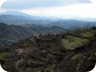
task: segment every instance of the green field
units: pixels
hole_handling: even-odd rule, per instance
[[[85,31],[81,32],[72,32],[68,35],[66,35],[63,39],[62,37],[62,41],[61,39],[63,45],[65,49],[72,50],[73,50],[78,47],[82,46],[86,44],[91,40],[88,39],[92,39],[91,38],[94,34],[94,32],[90,31]],[[79,36],[80,36],[80,37],[79,38]]]
[[[12,54],[9,52],[4,52],[0,53],[0,60],[6,60],[6,58],[7,58]]]

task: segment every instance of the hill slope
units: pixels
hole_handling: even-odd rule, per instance
[[[29,25],[31,26],[25,25],[27,26],[23,25],[24,26],[16,25],[18,26],[12,25],[8,25],[1,23],[0,26],[0,44],[4,44],[9,43],[9,44],[13,42],[13,43],[19,41],[17,40],[21,40],[29,37],[33,35],[46,34],[52,32],[53,33],[54,32],[58,33],[59,32],[64,31],[64,29],[56,26],[48,27],[36,25]]]
[[[90,29],[78,30],[64,34],[55,34],[57,35],[52,34],[44,35],[40,35],[39,37],[35,37],[35,36],[31,38],[24,40],[21,41],[10,46],[9,47],[9,51],[5,52],[2,52],[0,55],[0,60],[2,64],[5,69],[11,72],[30,72],[86,72],[90,70],[94,67],[96,60],[96,26],[94,29],[94,27]],[[65,46],[66,44],[70,46],[69,47]],[[80,42],[77,42],[79,38]],[[87,41],[83,39],[88,39],[88,41]],[[66,43],[66,39],[68,42],[70,43]],[[84,44],[82,40],[86,41],[84,42]],[[91,36],[90,34],[91,32]],[[73,41],[73,45],[72,43]],[[75,42],[75,46],[74,44]],[[78,34],[79,33],[81,34]]]

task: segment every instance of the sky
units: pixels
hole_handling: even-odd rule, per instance
[[[64,18],[69,18],[67,19],[74,18],[91,18],[95,19],[96,17],[96,9],[95,11],[96,7],[96,0],[0,0],[0,5],[1,9],[0,7],[0,12],[11,11],[17,11],[25,13],[30,15],[39,16],[49,17]]]
[[[54,7],[67,5],[75,3],[87,3],[91,1],[87,0],[7,0],[4,4],[3,2],[2,8],[13,9],[19,9],[32,8],[45,7]]]

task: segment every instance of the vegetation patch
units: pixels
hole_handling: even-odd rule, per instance
[[[89,40],[88,39],[84,39],[72,36],[68,36],[70,35],[66,36],[66,38],[64,38],[61,40],[64,47],[66,49],[72,50],[76,48],[77,47],[83,46],[84,44],[88,43]]]

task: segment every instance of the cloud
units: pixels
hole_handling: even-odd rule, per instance
[[[84,3],[82,4],[74,4],[69,6],[55,7],[40,8],[28,9],[21,10],[21,12],[32,15],[39,16],[53,17],[62,18],[70,18],[68,19],[73,18],[79,18],[77,17],[82,18],[96,18],[96,12],[95,7],[96,9],[96,4],[90,3]]]
[[[81,3],[90,2],[90,0],[7,0],[2,6],[2,8],[11,9],[19,9],[32,8],[45,7],[49,7],[62,6],[75,3]]]
[[[96,0],[89,0],[93,3],[96,4]]]
[[[0,8],[2,4],[6,1],[8,0],[0,0]]]

